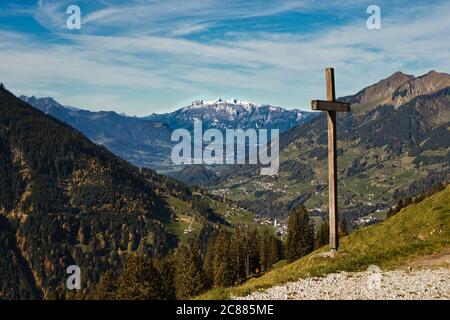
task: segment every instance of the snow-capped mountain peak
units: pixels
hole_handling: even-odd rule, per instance
[[[304,111],[296,110],[288,110],[281,107],[247,101],[234,98],[223,99],[219,98],[214,100],[196,100],[187,106],[170,113],[162,114],[153,114],[145,118],[161,121],[168,123],[173,128],[190,128],[193,124],[194,120],[201,120],[206,127],[212,127],[220,129],[233,128],[240,128],[244,129],[253,128],[277,128],[283,131],[300,124],[311,118],[312,114]]]
[[[193,102],[188,106],[182,109],[208,108],[223,109],[227,107],[242,107],[248,109],[261,107],[261,104],[256,103],[249,101],[244,101],[239,99],[233,98],[223,99],[219,98],[219,99],[204,101],[206,100],[197,100]]]

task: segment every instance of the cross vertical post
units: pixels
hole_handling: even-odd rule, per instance
[[[327,113],[328,145],[328,165],[329,187],[329,235],[330,247],[332,251],[336,251],[339,246],[338,223],[337,185],[337,170],[336,147],[336,111],[330,109]],[[335,92],[334,69],[330,68],[326,68],[327,100],[331,102],[335,100]]]
[[[338,207],[337,174],[337,162],[336,129],[336,116],[338,111],[346,112],[350,111],[350,104],[345,102],[340,102],[336,101],[335,93],[334,68],[326,68],[326,77],[327,99],[326,101],[316,100],[312,101],[312,109],[326,111],[327,115],[328,145],[328,166],[329,188],[329,233],[330,247],[332,252],[336,252],[339,246],[338,223]]]

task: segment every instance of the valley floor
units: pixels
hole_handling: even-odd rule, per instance
[[[411,270],[403,269],[378,273],[368,272],[351,272],[332,273],[322,278],[316,277],[312,277],[278,286],[273,287],[265,291],[255,292],[246,297],[234,298],[240,300],[337,300],[335,299],[343,300],[368,300],[412,300],[421,299],[425,300],[434,299],[450,299],[450,268],[440,268],[434,269],[426,268]]]

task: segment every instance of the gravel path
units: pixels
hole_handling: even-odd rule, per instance
[[[331,299],[379,299],[383,300],[396,299],[450,299],[450,270],[446,268],[439,269],[401,270],[382,272],[377,272],[377,270],[363,272],[351,273],[346,272],[330,274],[322,278],[309,278],[270,288],[266,291],[252,293],[251,295],[245,297],[235,298],[241,300],[274,300],[281,299],[285,300],[290,299],[302,300]]]

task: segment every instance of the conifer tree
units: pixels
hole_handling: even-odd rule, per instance
[[[113,273],[107,270],[101,277],[99,282],[95,288],[94,292],[90,298],[94,300],[112,300],[117,299],[117,288],[118,290],[117,281],[117,276]]]
[[[236,279],[240,281],[245,279],[247,275],[246,269],[247,265],[248,253],[249,249],[246,242],[247,234],[247,230],[245,226],[241,225],[234,226],[234,231],[231,242],[230,246],[232,263],[234,267],[234,271],[235,273]]]
[[[260,237],[260,264],[262,268],[263,271],[266,272],[270,269],[269,256],[270,236],[268,230],[266,230],[268,229],[264,230]]]
[[[160,279],[159,295],[160,299],[170,300],[174,300],[176,298],[175,281],[175,266],[176,258],[174,254],[170,254],[165,256],[159,257],[154,259],[154,265],[159,275]]]
[[[181,246],[178,250],[176,256],[175,278],[176,299],[186,299],[196,295],[203,291],[204,287],[204,276],[202,271],[201,262],[199,251],[197,248],[191,249],[185,246]]]
[[[286,248],[286,257],[289,262],[292,262],[298,259],[301,255],[299,251],[300,242],[301,236],[300,217],[298,208],[294,208],[289,215],[287,231]]]
[[[254,228],[251,232],[247,233],[247,237],[246,241],[248,250],[247,251],[247,260],[247,265],[249,273],[247,275],[254,273],[261,268],[259,260],[259,244],[260,240],[258,235],[258,231]]]
[[[315,247],[318,248],[319,248],[328,244],[329,244],[329,226],[327,222],[325,221],[323,221],[318,229],[316,234]]]
[[[230,253],[230,240],[226,230],[220,230],[214,242],[215,243],[214,248],[213,275],[213,281],[215,286],[221,287],[225,287],[233,285],[236,279],[236,274],[234,271],[233,264]]]
[[[343,215],[338,227],[338,231],[339,237],[343,237],[348,235],[349,233],[347,228],[347,224],[346,220],[345,215]]]
[[[273,265],[282,259],[282,251],[283,249],[281,240],[274,234],[271,234],[269,239],[269,243],[268,245],[269,249],[268,256],[269,268],[271,269]]]
[[[308,212],[305,207],[302,204],[300,207],[300,222],[302,232],[301,233],[301,256],[304,256],[308,254],[314,250],[314,227],[312,223]]]
[[[314,233],[313,226],[310,220],[309,215],[306,209],[302,204],[298,207],[293,209],[289,217],[288,224],[287,238],[286,245],[286,257],[290,263],[306,255],[312,251],[314,247]]]
[[[275,234],[266,229],[262,234],[260,238],[260,262],[261,266],[265,271],[269,271],[275,263],[281,260],[283,247],[281,240],[277,238]]]
[[[133,254],[129,254],[124,263],[118,279],[118,283],[117,298],[122,300],[152,300],[159,299],[160,278],[158,273],[151,260],[148,256]]]
[[[204,222],[201,227],[199,232],[198,239],[197,241],[203,256],[205,255],[207,246],[210,239],[214,238],[216,231],[214,227],[211,223],[205,222]]]
[[[205,285],[208,289],[214,285],[214,265],[215,251],[214,253],[215,247],[215,239],[216,235],[212,235],[208,241],[207,242],[206,248],[203,260],[203,269],[205,280]]]

